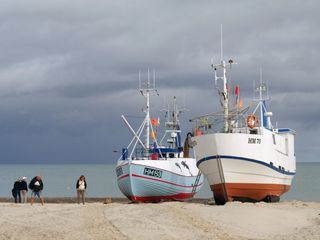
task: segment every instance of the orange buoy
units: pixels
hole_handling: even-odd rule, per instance
[[[257,119],[255,115],[248,115],[247,118],[247,126],[252,129],[256,126],[257,122]]]
[[[195,128],[195,134],[193,135],[197,136],[201,136],[203,134],[201,130],[197,128],[196,130]]]

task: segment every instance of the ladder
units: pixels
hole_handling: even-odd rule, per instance
[[[199,181],[202,174],[200,170],[199,170],[195,181],[193,185],[192,192],[193,193],[195,193],[198,186]]]

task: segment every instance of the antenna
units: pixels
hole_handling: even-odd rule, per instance
[[[153,69],[153,86],[155,90],[155,76],[156,72],[155,74],[155,69]]]
[[[156,76],[156,72],[154,68],[153,71],[153,88],[155,91],[158,97],[159,95],[158,90],[156,88],[156,84],[155,80]]]
[[[139,69],[139,89],[141,89],[141,73]]]
[[[221,37],[220,35],[221,39],[220,38],[221,41],[221,61],[223,61],[223,26],[221,23],[220,30]]]
[[[167,108],[166,107],[166,95],[164,95],[163,98],[163,109]]]
[[[263,74],[262,67],[260,67],[259,72],[259,80],[260,80],[257,84],[255,80],[254,81],[254,95],[253,100],[256,101],[265,101],[270,100],[268,93],[268,88],[267,84],[263,81]]]
[[[148,66],[148,71],[147,76],[148,80],[147,81],[147,89],[149,89],[150,85],[150,71]]]
[[[255,99],[256,83],[256,81],[254,78],[253,83],[253,95],[252,99]]]

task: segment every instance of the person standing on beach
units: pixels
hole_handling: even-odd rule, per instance
[[[81,175],[77,181],[76,185],[77,193],[78,204],[80,204],[80,197],[81,199],[83,204],[85,204],[85,191],[87,187],[87,182],[86,184],[85,176],[83,175]]]
[[[20,191],[21,201],[23,203],[27,203],[27,196],[28,188],[27,183],[26,181],[27,177],[22,177],[21,180],[20,185],[20,189],[19,187]]]
[[[20,184],[21,180],[19,177],[14,183],[14,185],[12,190],[12,194],[14,198],[16,204],[17,203],[21,203],[20,187]]]
[[[31,180],[29,184],[29,187],[32,191],[31,196],[31,202],[30,200],[31,206],[34,202],[34,199],[37,195],[40,200],[42,205],[44,205],[44,198],[42,196],[43,184],[42,180],[40,176],[36,176]]]

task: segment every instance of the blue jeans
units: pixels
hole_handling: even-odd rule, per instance
[[[19,203],[17,202],[21,203],[21,199],[20,190],[17,190],[13,189],[12,192],[12,194],[15,200],[15,203]]]
[[[32,191],[31,196],[32,197],[36,197],[37,195],[39,199],[40,198],[42,197],[41,193],[42,191],[35,192],[37,191]]]

